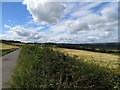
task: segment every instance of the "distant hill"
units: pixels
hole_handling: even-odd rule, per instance
[[[92,43],[80,44],[76,44],[62,43],[36,43],[34,44],[41,45],[49,45],[57,47],[65,48],[72,49],[84,50],[97,52],[110,53],[114,53],[118,52],[116,53],[120,52],[120,43],[116,42],[114,43],[110,42],[112,43]]]
[[[9,40],[0,40],[0,43],[23,43],[19,41]]]
[[[120,46],[120,43],[116,42],[112,43],[113,42],[109,43],[91,43],[81,44],[77,44],[63,43],[35,43],[33,44],[43,45],[53,45],[61,47],[71,47],[72,48],[73,46],[73,49],[76,45],[76,49],[79,45],[80,46],[83,47],[81,46],[88,47],[92,47],[90,48],[94,47],[93,48],[97,47],[101,47],[110,48],[108,47],[115,49],[116,48],[117,50]],[[32,44],[34,43],[30,43]]]

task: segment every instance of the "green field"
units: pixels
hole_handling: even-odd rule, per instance
[[[94,89],[100,89],[98,88],[109,90],[114,90],[112,89],[119,90],[120,88],[120,74],[119,72],[115,73],[109,68],[106,68],[106,66],[101,66],[98,64],[91,62],[85,62],[85,58],[75,57],[72,56],[60,51],[49,47],[39,46],[26,45],[22,47],[19,58],[17,62],[16,68],[12,74],[11,85],[12,88],[57,88],[55,89],[62,88],[69,88]]]

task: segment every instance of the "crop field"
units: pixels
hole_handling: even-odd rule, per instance
[[[100,53],[116,53],[119,54],[120,53],[120,49],[119,49],[120,43],[92,43],[92,44],[55,44],[57,47],[61,47],[61,48],[76,49],[76,50],[86,50],[86,51],[92,51],[92,52],[100,52]],[[53,43],[54,44],[54,43]]]
[[[26,44],[20,43],[11,43],[11,45],[17,46],[21,46]]]
[[[4,43],[0,43],[0,50],[9,49],[16,48],[20,48],[18,46],[6,44]]]
[[[63,51],[63,49],[59,50],[53,49],[53,47],[41,46],[26,45],[24,46],[23,46],[18,59],[16,67],[12,75],[12,78],[10,84],[12,89],[13,88],[57,88],[55,89],[64,88],[70,88],[93,89],[99,89],[114,90],[112,89],[119,90],[120,88],[120,73],[115,73],[108,68],[106,68],[103,64],[103,68],[99,65],[91,62],[85,62],[85,58],[79,58],[68,55],[65,53],[60,51]],[[87,56],[91,57],[91,53],[85,52],[87,53],[83,53]],[[116,55],[115,57],[114,55],[113,58],[117,59]],[[84,51],[81,51],[81,55],[83,52]],[[94,54],[92,54],[95,56],[98,56]],[[95,58],[100,58],[99,56]],[[75,50],[74,53],[77,53]],[[70,49],[69,52],[71,53]]]
[[[0,56],[1,56],[5,55],[17,49],[18,48],[20,48],[18,46],[6,44],[4,43],[0,43]]]
[[[118,69],[119,65],[120,65],[119,56],[120,55],[117,55],[105,53],[94,52],[82,50],[69,49],[63,48],[56,48],[54,49],[62,52],[66,54],[69,54],[70,56],[74,56],[78,58],[79,60],[79,58],[83,58],[85,62],[91,62],[101,65],[99,66],[104,66],[113,70]]]

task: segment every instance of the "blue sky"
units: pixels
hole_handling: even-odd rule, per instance
[[[4,35],[4,28],[5,30],[4,26],[5,24],[10,26],[21,25],[27,24],[25,23],[29,21],[29,10],[28,12],[25,5],[21,5],[23,4],[19,2],[5,2],[3,3],[2,4],[2,14],[3,18],[2,19],[3,33]]]
[[[0,34],[0,38],[3,39],[15,40],[27,42],[45,42],[66,43],[90,43],[111,42],[117,42],[118,40],[118,31],[117,29],[118,25],[117,21],[118,10],[117,12],[118,7],[117,3],[113,2],[65,2],[61,3],[59,2],[55,3],[45,2],[41,2],[41,0],[25,0],[22,2],[3,2],[2,5],[2,34]]]

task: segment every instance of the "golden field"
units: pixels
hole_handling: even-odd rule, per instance
[[[3,43],[0,43],[0,50],[11,49],[16,48],[20,48],[17,46],[11,45]]]
[[[68,54],[71,56],[74,56],[78,58],[79,60],[79,58],[83,58],[84,62],[92,62],[98,64],[98,65],[107,67],[114,70],[118,69],[120,63],[119,60],[119,56],[111,54],[105,53],[94,52],[82,50],[69,49],[63,48],[55,48],[55,50],[57,50],[61,52],[65,52],[63,53]]]

